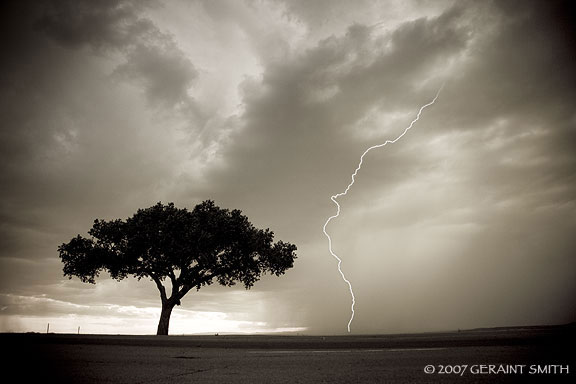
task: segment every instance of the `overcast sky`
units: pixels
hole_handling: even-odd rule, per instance
[[[103,275],[95,286],[64,278],[56,247],[89,229],[94,219],[124,218],[159,201],[190,209],[203,200],[212,198],[220,207],[241,209],[257,227],[273,229],[277,238],[298,245],[296,265],[283,276],[263,278],[250,290],[212,286],[188,294],[173,314],[170,333],[295,331],[317,334],[345,334],[352,300],[321,228],[337,209],[329,198],[345,189],[364,149],[397,137],[445,84],[441,94],[400,141],[368,153],[349,193],[339,199],[342,214],[327,227],[357,299],[352,333],[415,332],[491,326],[557,324],[576,321],[576,55],[574,6],[558,1],[517,1],[235,0],[119,1],[62,0],[3,2],[1,14],[0,107],[0,331],[45,331],[47,322],[57,332],[132,333],[155,333],[161,303],[154,282],[129,278],[119,283]]]

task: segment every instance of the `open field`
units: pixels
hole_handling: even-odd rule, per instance
[[[12,377],[14,382],[105,383],[394,383],[477,383],[574,382],[576,366],[575,353],[575,326],[486,329],[457,332],[396,335],[320,336],[137,336],[37,334],[0,334],[3,349],[9,356],[3,360],[4,378]],[[426,365],[431,365],[434,373],[424,373]]]

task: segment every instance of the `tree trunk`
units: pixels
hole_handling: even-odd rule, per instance
[[[162,308],[159,322],[157,331],[157,335],[168,335],[169,324],[170,320],[171,313],[174,307],[173,303],[167,301],[162,303]]]

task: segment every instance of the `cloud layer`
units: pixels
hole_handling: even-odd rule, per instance
[[[315,333],[345,333],[351,299],[327,247],[321,226],[336,210],[329,197],[345,189],[364,149],[400,134],[420,109],[445,84],[439,99],[401,141],[369,154],[350,194],[341,198],[342,214],[328,227],[357,297],[354,332],[418,331],[487,326],[570,322],[575,320],[575,171],[576,93],[574,13],[568,2],[412,2],[348,1],[308,2],[275,0],[258,2],[214,1],[92,1],[21,2],[4,6],[1,38],[6,51],[1,67],[0,175],[2,182],[0,246],[1,280],[3,330],[24,330],[33,318],[67,322],[65,313],[80,315],[84,324],[101,317],[124,319],[122,308],[152,308],[159,304],[153,283],[102,279],[95,287],[63,279],[56,249],[60,243],[88,230],[94,218],[123,218],[160,200],[188,208],[209,197],[222,207],[239,208],[258,226],[274,230],[278,238],[298,244],[299,257],[294,269],[281,278],[265,278],[250,291],[216,287],[188,294],[181,309],[192,319],[181,332],[194,332],[193,312],[219,312],[253,330],[299,328]]]

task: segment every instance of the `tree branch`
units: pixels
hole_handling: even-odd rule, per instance
[[[167,301],[168,299],[166,293],[165,287],[163,286],[161,281],[153,272],[149,272],[150,277],[151,277],[156,284],[158,289],[160,292],[161,299],[163,303]]]
[[[173,270],[171,270],[167,273],[170,278],[172,285],[171,296],[168,300],[175,300],[178,306],[179,304],[180,306],[180,298],[182,297],[178,297],[179,295],[179,283],[175,275]]]
[[[188,279],[192,278],[196,275],[197,276],[199,271],[202,269],[200,265],[196,264],[190,268],[185,268],[181,267],[181,271],[179,276],[177,280],[179,284],[184,284],[186,283]]]
[[[182,285],[181,289],[177,292],[177,296],[179,300],[185,296],[193,287],[198,286],[198,285],[209,281],[213,278],[225,272],[222,270],[220,270],[203,277],[200,279],[195,281],[191,284],[186,283]]]
[[[184,284],[181,289],[177,292],[177,296],[179,300],[183,298],[190,290],[194,285],[190,285]]]

